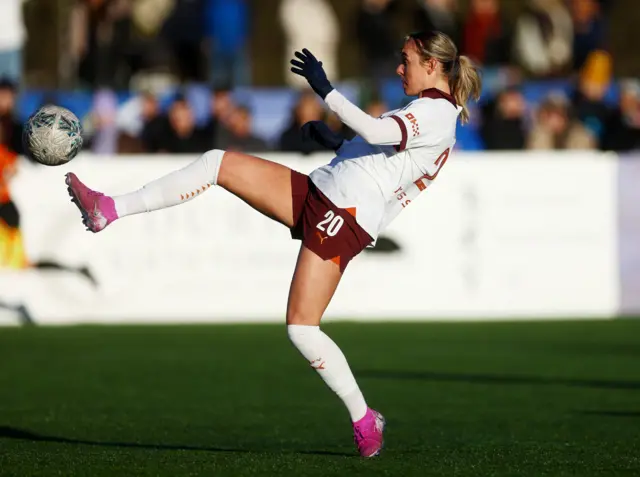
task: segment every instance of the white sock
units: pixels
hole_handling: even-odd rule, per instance
[[[217,179],[224,151],[216,149],[203,154],[200,158],[181,169],[177,170],[146,185],[135,192],[113,197],[117,214],[120,218],[129,215],[143,213],[174,206],[190,200],[196,197],[213,185],[217,185]]]
[[[340,349],[318,326],[288,325],[287,327],[289,338],[300,352],[310,363],[326,383],[342,400],[347,408],[352,421],[356,422],[365,416],[367,409],[367,405],[344,355]]]

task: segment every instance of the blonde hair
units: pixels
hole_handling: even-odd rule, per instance
[[[447,77],[451,93],[457,102],[463,109],[461,113],[461,120],[463,124],[469,122],[470,114],[467,105],[470,98],[478,100],[481,92],[482,82],[477,68],[468,56],[458,55],[458,49],[450,37],[440,31],[427,31],[409,34],[404,41],[413,40],[423,62],[433,58],[442,64],[443,73]]]

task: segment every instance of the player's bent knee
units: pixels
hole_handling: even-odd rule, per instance
[[[211,177],[210,182],[215,185],[218,185],[218,179],[221,166],[223,158],[225,154],[224,150],[217,149],[213,149],[208,151],[202,155],[200,159],[201,160],[208,177]]]
[[[288,310],[287,315],[286,321],[287,325],[296,325],[319,326],[321,319],[321,317],[303,310]]]

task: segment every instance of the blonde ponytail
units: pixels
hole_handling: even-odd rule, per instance
[[[449,82],[450,89],[456,101],[463,109],[460,115],[462,124],[467,123],[470,119],[470,113],[467,104],[470,98],[477,101],[480,96],[482,85],[481,79],[477,69],[469,57],[463,55],[454,60],[458,64],[454,66]]]

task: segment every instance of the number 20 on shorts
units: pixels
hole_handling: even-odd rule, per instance
[[[325,213],[324,219],[318,223],[316,227],[321,231],[326,233],[328,236],[332,237],[336,235],[342,227],[344,220],[340,215],[336,215],[333,211],[329,210]]]

